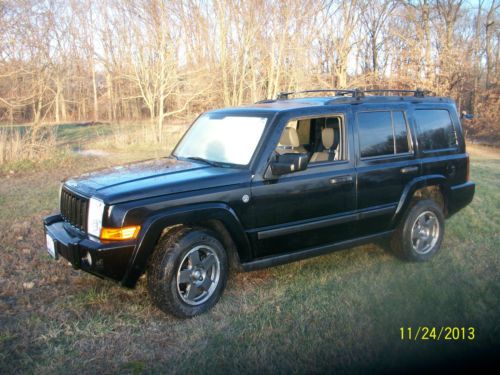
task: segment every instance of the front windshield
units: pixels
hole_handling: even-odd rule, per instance
[[[239,165],[247,165],[250,161],[260,139],[267,121],[267,117],[236,116],[232,115],[225,116],[218,114],[205,114],[198,118],[175,149],[174,156],[184,158],[189,158],[202,159],[210,162],[234,164]]]

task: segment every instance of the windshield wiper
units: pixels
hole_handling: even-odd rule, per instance
[[[184,158],[196,161],[200,161],[205,163],[209,165],[218,167],[222,166],[222,164],[217,162],[205,159],[201,157],[193,156],[189,156]]]

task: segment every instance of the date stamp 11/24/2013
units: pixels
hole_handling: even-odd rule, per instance
[[[462,327],[442,326],[438,327],[434,326],[417,326],[415,327],[400,327],[400,339],[403,341],[419,341],[417,340],[426,341],[473,341],[476,337],[476,332],[474,327]]]

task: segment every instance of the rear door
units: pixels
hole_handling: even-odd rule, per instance
[[[424,175],[438,175],[445,176],[450,185],[459,184],[465,182],[467,178],[467,156],[465,152],[464,142],[458,117],[453,105],[420,104],[415,110],[414,115],[416,124],[419,153],[422,163],[422,171]]]
[[[407,104],[402,103],[388,106],[361,105],[355,109],[356,133],[357,207],[360,218],[356,226],[356,232],[358,236],[374,234],[388,229],[390,220],[396,209],[404,188],[409,182],[420,174],[420,164],[414,153],[414,141],[408,121],[409,117],[409,108]]]

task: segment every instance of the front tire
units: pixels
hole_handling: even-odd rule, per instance
[[[155,305],[163,311],[182,318],[189,318],[205,312],[212,308],[219,300],[224,290],[227,281],[228,263],[226,251],[213,232],[203,228],[190,228],[182,226],[169,231],[159,242],[150,260],[147,273],[147,279],[148,291]]]
[[[391,246],[396,255],[405,260],[410,261],[426,261],[434,257],[439,250],[443,239],[445,226],[444,223],[444,216],[441,208],[432,200],[422,200],[416,202],[408,211],[396,230],[391,242]]]

